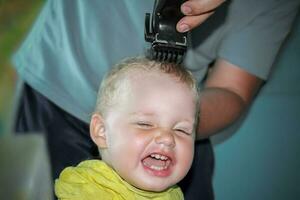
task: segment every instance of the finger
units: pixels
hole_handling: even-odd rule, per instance
[[[202,23],[215,12],[210,12],[201,15],[191,16],[186,16],[181,19],[177,24],[176,27],[177,31],[182,32],[186,32],[198,26]]]
[[[204,13],[213,11],[215,9],[222,4],[226,0],[189,0],[187,1],[181,5],[181,10],[183,14],[188,15],[199,15]]]

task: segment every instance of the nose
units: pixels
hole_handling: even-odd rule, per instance
[[[173,148],[174,148],[176,144],[174,136],[172,132],[173,131],[165,130],[159,130],[159,133],[156,135],[155,140],[156,143],[162,145],[166,147]]]

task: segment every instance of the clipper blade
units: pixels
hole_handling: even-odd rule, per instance
[[[146,13],[145,20],[145,40],[151,43],[150,50],[145,54],[148,58],[164,62],[182,63],[187,49],[187,33],[179,33],[176,29],[176,24],[183,16],[180,10],[180,5],[186,0],[155,0],[154,7],[152,17],[150,13]]]
[[[185,47],[175,46],[170,47],[170,46],[163,44],[153,44],[149,52],[148,53],[148,57],[151,59],[157,60],[162,62],[166,62],[175,63],[179,64],[183,62],[184,54],[185,56],[186,49]]]

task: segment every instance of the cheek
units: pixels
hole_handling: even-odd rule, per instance
[[[123,131],[115,132],[110,138],[110,147],[113,154],[119,154],[118,158],[121,155],[127,155],[125,156],[121,156],[121,158],[119,159],[126,158],[128,155],[132,158],[139,158],[142,153],[151,140],[150,135],[145,134],[140,131],[135,130],[134,128],[124,127],[125,128],[121,130]]]
[[[189,168],[193,160],[194,154],[194,140],[189,140],[187,141],[182,141],[178,143],[177,148],[178,146],[179,157],[179,161],[183,168]]]
[[[131,179],[133,175],[128,172],[134,172],[139,166],[141,162],[143,155],[144,151],[148,144],[147,139],[141,134],[132,134],[135,132],[123,132],[123,134],[127,136],[125,137],[120,138],[122,137],[115,136],[113,141],[113,145],[110,150],[111,154],[110,153],[110,158],[112,161],[113,168],[120,174],[120,176],[124,178],[130,182]]]
[[[145,134],[139,131],[137,131],[133,130],[126,140],[127,140],[127,145],[131,154],[137,156],[139,159],[148,145],[150,143],[151,139],[150,135]]]

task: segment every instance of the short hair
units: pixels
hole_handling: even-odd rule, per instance
[[[195,101],[198,102],[199,98],[197,83],[191,72],[184,68],[184,66],[179,64],[164,62],[162,62],[151,60],[145,57],[130,57],[125,59],[113,66],[111,70],[105,76],[102,81],[98,92],[95,110],[96,113],[100,113],[105,116],[106,111],[116,103],[117,103],[120,92],[123,92],[122,88],[126,87],[126,84],[124,84],[124,79],[126,79],[131,72],[136,71],[148,73],[152,71],[156,71],[164,73],[172,76],[176,78],[181,82],[187,85],[195,95]]]

